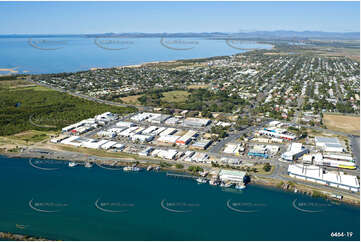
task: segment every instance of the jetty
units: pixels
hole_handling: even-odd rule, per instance
[[[187,174],[173,173],[167,172],[166,175],[169,176],[177,178],[182,178],[195,179],[199,178],[198,176],[188,175]]]

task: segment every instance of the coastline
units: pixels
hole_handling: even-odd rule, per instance
[[[13,233],[7,232],[0,232],[0,239],[15,241],[55,241],[57,240],[52,240],[40,237],[30,235],[22,234]]]
[[[143,67],[149,65],[160,64],[164,64],[175,63],[183,61],[192,61],[190,60],[199,61],[206,61],[207,59],[220,58],[228,57],[233,56],[231,55],[214,55],[210,56],[204,57],[199,57],[183,59],[163,60],[151,61],[147,62],[143,62],[136,64],[114,65],[110,67],[92,67],[86,70],[69,71],[71,72],[66,71],[58,72],[61,73],[72,73],[88,71],[93,71],[100,70],[118,68],[116,69],[125,68],[138,68]],[[234,55],[241,55],[245,53],[248,53],[253,51],[260,50],[274,51],[275,49],[275,45],[270,43],[264,43],[260,41],[252,41],[256,44],[265,45],[269,45],[270,47],[271,48],[266,48],[244,49],[238,49],[238,51],[242,51],[244,52],[240,52],[233,54]],[[48,73],[38,73],[34,75],[50,74]],[[27,73],[27,74],[32,75],[31,73]],[[50,73],[53,74],[59,74],[57,73]],[[226,39],[223,40],[226,41]]]
[[[249,174],[251,178],[251,182],[248,184],[254,185],[261,186],[265,188],[277,189],[279,191],[297,193],[305,195],[316,198],[320,198],[331,201],[338,202],[353,206],[360,207],[360,201],[351,196],[352,195],[345,194],[341,200],[331,197],[332,192],[324,191],[328,188],[320,189],[312,186],[312,184],[307,185],[303,184],[297,183],[297,181],[287,182],[281,179],[276,179],[256,174]],[[157,160],[151,161],[139,158],[131,159],[131,161],[127,160],[119,160],[119,158],[113,158],[117,160],[117,162],[111,166],[121,167],[125,167],[135,163],[140,167],[144,169],[150,166],[160,166],[160,170],[165,172],[169,171],[191,175],[200,177],[199,175],[191,172],[184,168],[179,169],[172,166],[170,167],[161,167],[160,164],[156,163]],[[2,153],[1,151],[0,156],[3,156],[7,158],[16,158],[29,159],[34,158],[43,159],[60,160],[66,162],[77,162],[83,165],[89,160],[85,158],[81,159],[72,158],[64,160],[65,159],[59,159],[55,157],[44,157],[43,155],[27,156],[22,156],[21,153]],[[108,157],[95,156],[97,158],[90,161],[100,167],[103,165],[111,165],[111,163],[106,163],[101,161],[101,158],[110,158]],[[85,153],[80,153],[86,157],[88,155]],[[337,193],[344,193],[341,190]],[[163,160],[162,162],[167,162],[167,160]],[[173,165],[175,163],[170,163]]]

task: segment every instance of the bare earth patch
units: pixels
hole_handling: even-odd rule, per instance
[[[143,95],[132,95],[134,96],[129,96],[120,98],[123,102],[123,103],[136,105],[140,105],[140,101],[139,103],[138,98],[142,96]]]
[[[323,118],[323,121],[327,128],[331,130],[343,132],[350,134],[357,135],[361,134],[360,133],[360,117],[355,116],[337,115],[333,115],[325,114]]]

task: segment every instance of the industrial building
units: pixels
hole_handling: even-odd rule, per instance
[[[224,182],[228,182],[226,181],[237,183],[242,183],[244,180],[245,175],[246,177],[246,172],[242,171],[228,170],[222,169],[219,173],[218,175],[221,181],[222,180]]]
[[[210,124],[211,122],[211,120],[210,119],[194,118],[186,118],[183,123],[185,126],[192,127],[197,127],[199,128],[204,127]]]
[[[125,137],[130,137],[134,131],[138,129],[138,128],[136,125],[135,127],[131,127],[124,130],[117,135]]]
[[[232,165],[239,165],[241,164],[241,160],[236,158],[234,158],[222,157],[220,161],[222,163]]]
[[[315,137],[315,143],[316,147],[320,147],[323,151],[330,152],[342,152],[344,151],[344,147],[341,144],[338,138],[324,137],[323,137],[317,136],[319,137]]]
[[[153,114],[153,116],[147,120],[150,121],[148,122],[160,124],[165,122],[165,121],[171,117],[171,115],[159,114]]]
[[[155,126],[151,126],[147,128],[141,133],[144,134],[151,134],[159,128]]]
[[[110,141],[108,140],[99,140],[89,139],[88,141],[82,142],[82,145],[80,146],[87,148],[96,149],[100,149],[102,145],[103,145]]]
[[[196,141],[193,145],[192,143],[191,148],[195,149],[199,149],[204,150],[208,148],[212,143],[212,141],[207,139],[201,139],[203,140]]]
[[[347,155],[343,156],[342,154],[330,154],[326,153],[326,154],[317,153],[315,154],[305,155],[303,158],[303,163],[315,164],[315,165],[332,167],[336,168],[349,169],[356,169],[356,165],[353,161],[351,156]]]
[[[176,156],[178,152],[175,150],[166,150],[156,149],[152,152],[152,156],[156,156],[161,158],[168,159],[170,160],[175,159]]]
[[[70,137],[65,139],[60,142],[63,144],[70,145],[78,147],[81,146],[82,142],[80,136],[70,136]]]
[[[303,155],[309,152],[309,151],[307,148],[303,147],[302,143],[291,143],[288,148],[286,152],[281,155],[281,158],[284,160],[288,161],[292,161],[296,160],[302,156]]]
[[[118,115],[114,114],[110,112],[105,112],[105,113],[95,116],[95,118],[96,122],[102,125],[104,125],[110,122],[111,121],[118,119]]]
[[[241,144],[227,143],[225,148],[223,152],[228,154],[232,154],[239,155],[244,152],[244,148]]]
[[[100,146],[100,148],[105,149],[103,150],[107,150],[111,148],[115,145],[117,144],[117,142],[111,141],[108,142]]]
[[[291,177],[321,184],[334,187],[343,189],[355,192],[359,192],[360,186],[359,182],[356,176],[351,175],[347,175],[342,172],[328,172],[324,169],[318,166],[310,165],[311,166],[299,165],[289,165],[288,169],[288,173]]]
[[[248,153],[248,156],[253,156],[258,157],[267,158],[270,156],[267,153],[267,149],[265,145],[254,145],[253,148],[250,149]]]
[[[131,120],[138,122],[140,122],[144,121],[149,118],[152,117],[152,113],[147,113],[143,112],[145,113],[139,113],[135,115],[132,118],[131,116]]]
[[[116,123],[116,126],[119,127],[129,127],[127,128],[131,127],[136,126],[135,124],[131,122],[120,121]]]
[[[296,136],[292,134],[287,133],[287,132],[285,129],[277,128],[276,129],[272,128],[265,128],[263,129],[258,131],[259,136],[260,135],[264,135],[269,137],[278,138],[286,140],[290,140],[291,141],[296,139]]]
[[[152,141],[154,138],[154,136],[152,135],[136,134],[135,134],[131,136],[132,141],[148,142]]]
[[[154,151],[154,148],[152,147],[148,147],[138,153],[139,155],[144,156],[149,156],[152,151]]]
[[[160,136],[157,140],[157,142],[172,144],[175,144],[176,142],[180,137],[181,136],[169,135],[163,135],[165,136]]]
[[[160,133],[159,132],[159,136],[165,136],[172,135],[177,132],[177,129],[173,128],[168,128],[166,129]]]
[[[175,125],[179,124],[180,120],[179,118],[175,117],[171,117],[165,121],[165,124],[170,125]]]
[[[209,163],[208,158],[209,160],[209,156],[205,153],[196,152],[190,159],[190,161],[194,162],[203,163]],[[189,161],[188,159],[187,161]]]
[[[198,133],[195,131],[191,130],[190,129],[187,133],[178,139],[176,141],[177,144],[182,145],[187,145],[194,137],[198,136]]]

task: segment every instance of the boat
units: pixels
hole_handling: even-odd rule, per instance
[[[93,167],[93,164],[89,162],[86,162],[84,166],[87,168],[89,168]]]
[[[147,169],[147,171],[150,171],[154,168],[152,166],[148,166]]]
[[[207,171],[201,172],[203,171],[199,172],[199,175],[203,177],[207,176],[208,174],[208,172]]]
[[[159,171],[160,170],[160,166],[156,166],[154,169],[156,170],[154,171]]]
[[[203,183],[201,184],[207,183],[207,179],[203,178],[198,178],[195,180],[199,183]]]
[[[68,166],[70,167],[74,167],[78,165],[77,163],[73,162],[69,162]]]
[[[236,184],[235,188],[238,190],[242,190],[246,188],[247,187],[243,184],[241,183],[237,183],[239,184]]]
[[[132,171],[140,171],[141,169],[141,168],[134,166],[132,167]]]
[[[132,167],[131,166],[127,166],[123,168],[123,171],[132,171]]]
[[[140,171],[141,169],[139,167],[135,166],[127,166],[123,168],[123,171]]]
[[[232,186],[234,184],[230,183],[225,183],[223,182],[219,185],[222,187],[228,188]]]
[[[209,184],[215,186],[219,185],[219,181],[214,179],[211,179],[209,182]]]

